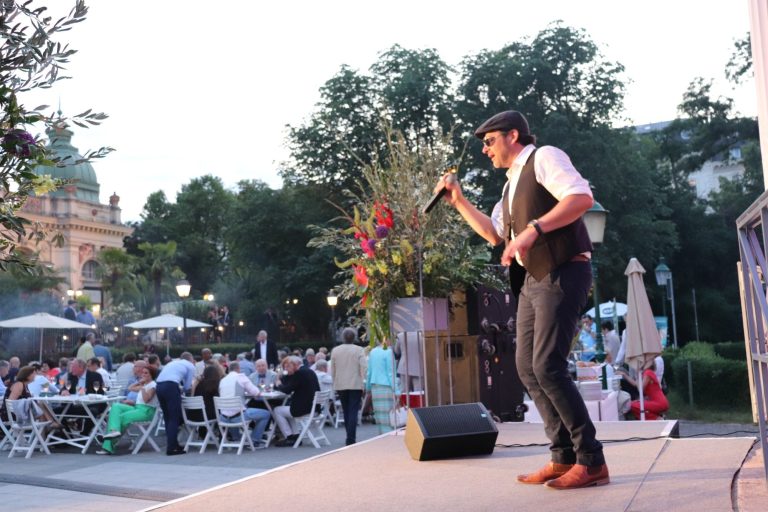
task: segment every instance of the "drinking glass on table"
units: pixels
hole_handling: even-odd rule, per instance
[[[101,389],[101,382],[99,381],[94,381],[93,384],[93,388],[95,393],[99,393],[99,392]]]
[[[48,394],[49,392],[50,387],[50,383],[47,381],[41,384],[41,394]]]

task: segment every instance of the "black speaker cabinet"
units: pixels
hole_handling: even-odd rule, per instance
[[[510,332],[500,332],[492,334],[481,334],[478,338],[479,386],[479,399],[492,413],[504,422],[513,421],[523,421],[524,388],[517,373],[515,360],[516,340],[514,333]]]
[[[421,461],[479,455],[492,454],[498,434],[498,431],[491,416],[481,403],[463,404],[409,409],[406,426],[405,443],[413,459]]]

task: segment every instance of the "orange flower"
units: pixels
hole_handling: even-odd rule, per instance
[[[354,280],[357,285],[366,289],[368,285],[368,278],[365,267],[356,265],[354,267]]]

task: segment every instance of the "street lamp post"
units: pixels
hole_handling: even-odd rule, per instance
[[[189,296],[191,289],[190,283],[186,280],[180,280],[176,285],[176,290],[178,295],[182,300],[183,331],[183,340],[185,347],[187,344],[187,333],[186,304],[186,300]]]
[[[676,327],[676,320],[674,294],[672,271],[666,264],[664,258],[662,257],[659,264],[655,269],[655,276],[658,285],[665,288],[665,296],[664,300],[670,300],[671,306],[672,323],[673,343],[674,348],[678,348],[678,341]]]
[[[594,248],[592,252],[593,294],[595,309],[596,337],[596,353],[595,357],[597,362],[601,363],[605,360],[605,356],[600,313],[600,306],[597,282],[598,272],[597,250],[599,245],[603,242],[606,220],[608,212],[595,200],[593,205],[583,216],[590,240]],[[607,383],[604,376],[603,387],[607,389]]]
[[[332,316],[330,329],[331,341],[335,343],[335,308],[338,303],[338,298],[334,290],[331,288],[327,297],[327,302],[330,307],[332,312]]]

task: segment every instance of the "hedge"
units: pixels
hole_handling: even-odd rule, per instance
[[[691,357],[681,354],[672,361],[670,374],[665,371],[667,382],[684,396],[688,395],[688,364],[690,360],[691,368],[694,404],[698,406],[726,406],[731,407],[750,406],[750,400],[748,374],[745,360],[739,361],[726,359],[717,356]]]

